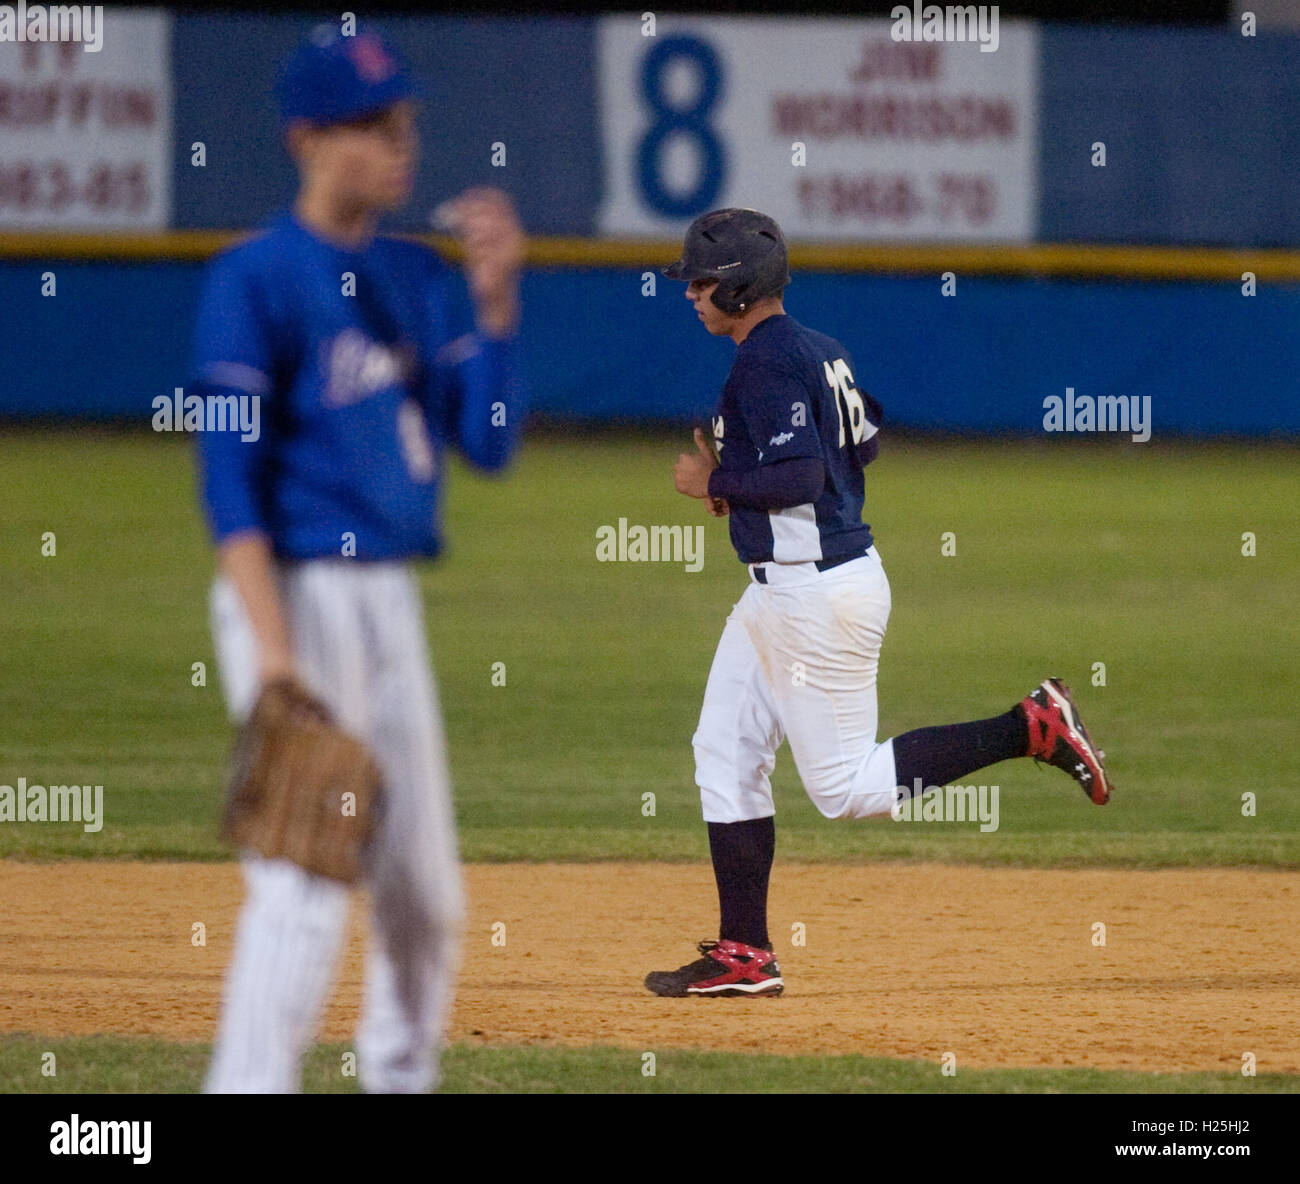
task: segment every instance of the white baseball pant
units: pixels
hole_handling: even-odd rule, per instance
[[[877,666],[891,606],[889,582],[874,546],[862,557],[819,572],[814,563],[762,564],[768,583],[751,582],[729,615],[711,667],[698,727],[693,740],[704,821],[727,823],[770,817],[775,813],[770,780],[778,747],[788,738],[803,786],[823,816],[860,818],[889,813],[896,799],[892,742],[877,743]]]
[[[367,743],[385,778],[386,810],[373,850],[367,884],[371,900],[371,937],[366,956],[363,1007],[356,1038],[358,1081],[367,1092],[421,1092],[439,1081],[438,1055],[457,971],[464,904],[440,708],[429,662],[418,585],[405,564],[321,561],[281,565],[279,579],[300,678],[333,712],[341,725]],[[221,1019],[205,1088],[206,1092],[291,1092],[300,1088],[301,1058],[315,1034],[341,949],[349,900],[348,888],[289,863],[244,852],[241,861],[246,890],[224,992]],[[219,577],[211,593],[212,624],[227,706],[236,722],[246,718],[258,693],[257,650],[250,624],[234,586]]]

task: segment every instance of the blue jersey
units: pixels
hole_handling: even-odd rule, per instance
[[[440,550],[439,489],[446,449],[454,446],[478,467],[492,471],[507,464],[517,439],[525,398],[518,344],[469,333],[457,336],[452,326],[452,272],[435,253],[415,243],[378,236],[363,249],[350,250],[319,237],[286,213],[259,236],[217,257],[208,268],[197,320],[194,377],[205,402],[260,399],[260,433],[215,430],[211,419],[199,436],[202,498],[212,535],[218,541],[252,529],[268,534],[277,557],[298,559],[351,555],[363,561],[434,555]]]
[[[738,346],[712,425],[722,470],[742,471],[797,458],[819,458],[823,463],[826,482],[814,502],[784,509],[767,511],[730,505],[730,537],[743,563],[800,562],[840,558],[865,551],[873,543],[870,527],[862,522],[864,498],[863,468],[875,457],[882,408],[871,396],[856,388],[850,353],[834,339],[804,327],[784,313],[761,320]]]

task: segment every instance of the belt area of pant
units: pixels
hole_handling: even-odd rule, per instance
[[[867,553],[866,549],[862,552],[852,553],[839,557],[814,561],[814,565],[819,572],[824,572],[843,564],[864,557]],[[767,564],[754,564],[751,568],[755,581],[761,584],[768,584],[765,568]]]

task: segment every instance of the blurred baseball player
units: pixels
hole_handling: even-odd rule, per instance
[[[857,383],[853,358],[839,342],[802,326],[785,312],[781,295],[789,280],[786,246],[777,223],[754,210],[728,209],[703,214],[687,231],[682,257],[663,274],[688,283],[686,295],[709,334],[731,337],[738,347],[711,426],[717,457],[698,428],[696,452],[679,456],[673,475],[678,492],[707,500],[710,512],[730,515],[730,537],[752,580],[728,618],[712,665],[693,747],[720,904],[720,939],[700,943],[701,958],[679,969],[648,974],[645,986],[662,996],[776,995],[785,987],[767,930],[767,892],[775,840],[770,776],[779,744],[788,739],[804,788],[820,811],[829,818],[863,818],[892,812],[897,801],[1008,758],[1030,756],[1065,770],[1097,805],[1110,798],[1108,776],[1064,684],[1050,678],[1003,715],[975,722],[924,728],[877,743],[876,670],[891,604],[889,585],[869,527],[863,523],[864,467],[875,457],[882,408]]]
[[[206,431],[200,441],[202,499],[220,562],[211,604],[214,636],[228,706],[236,720],[247,715],[261,685],[287,677],[299,680],[370,750],[383,776],[387,802],[366,877],[373,905],[357,1051],[360,1085],[371,1092],[423,1092],[438,1082],[437,1054],[456,974],[462,894],[440,708],[429,664],[418,585],[406,561],[439,552],[438,503],[445,451],[455,448],[482,470],[500,470],[511,457],[525,404],[516,334],[523,234],[508,198],[497,190],[470,190],[454,203],[476,327],[457,337],[452,327],[452,273],[429,249],[376,234],[377,220],[410,197],[417,149],[411,81],[378,37],[320,35],[286,60],[277,86],[288,147],[300,173],[296,203],[257,237],[215,259],[207,274],[196,330],[196,380],[206,396],[261,399],[261,435],[253,442],[233,432]],[[211,1092],[285,1092],[300,1088],[300,1058],[315,1032],[340,949],[348,901],[347,887],[286,862],[243,853],[245,892],[206,1089]]]

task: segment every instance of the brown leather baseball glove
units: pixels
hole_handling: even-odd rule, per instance
[[[382,803],[382,775],[364,745],[337,726],[326,707],[297,681],[284,679],[265,685],[236,742],[221,831],[225,839],[271,858],[287,858],[309,871],[353,885],[362,875],[364,854],[376,830]]]

